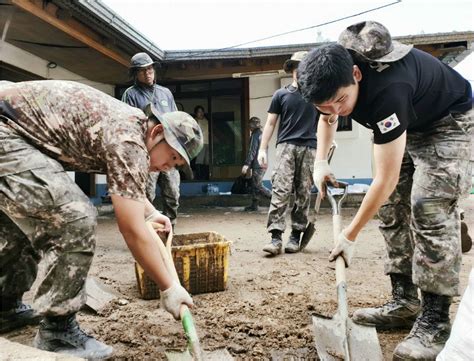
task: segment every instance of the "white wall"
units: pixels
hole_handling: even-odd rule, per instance
[[[69,71],[59,66],[53,69],[49,69],[47,65],[49,61],[32,54],[10,44],[0,40],[0,60],[6,63],[42,77],[46,79],[71,80],[89,85],[106,93],[113,96],[114,94],[114,85],[113,85],[91,81],[79,75]]]
[[[91,81],[79,75],[69,71],[59,66],[53,69],[49,69],[47,65],[49,61],[32,54],[10,44],[0,40],[0,60],[6,63],[42,77],[46,79],[67,80],[71,80],[86,84],[104,92],[109,95],[114,96],[114,85]],[[106,175],[96,175],[96,184],[106,183]],[[68,172],[68,175],[74,180],[75,176],[74,172]]]
[[[353,121],[353,131],[337,132],[336,139],[338,146],[332,161],[332,168],[338,178],[351,179],[372,178],[372,133],[364,127]],[[282,86],[292,83],[290,77],[281,78],[278,76],[256,76],[249,78],[249,101],[250,117],[257,116],[265,123],[267,116],[267,111],[270,104],[273,93]],[[264,179],[270,179],[273,165],[275,164],[275,144],[277,129],[275,129],[272,139],[269,145],[268,155],[269,159],[269,169],[265,174]]]

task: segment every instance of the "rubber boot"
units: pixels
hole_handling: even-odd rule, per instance
[[[420,302],[417,293],[417,287],[411,282],[411,277],[399,274],[390,274],[392,286],[392,299],[381,306],[373,308],[365,308],[354,311],[352,319],[355,323],[375,327],[380,330],[400,328],[411,328],[415,321],[420,311]]]
[[[301,232],[296,230],[292,230],[288,242],[285,247],[285,253],[296,253],[300,251],[300,238]]]
[[[244,211],[248,212],[257,211],[258,211],[258,200],[254,200],[253,198],[251,205],[244,208]]]
[[[4,333],[23,327],[27,325],[35,325],[39,323],[41,317],[29,306],[25,304],[21,301],[21,297],[17,297],[11,298],[2,297],[0,301],[0,333]]]
[[[282,232],[280,231],[272,231],[272,238],[269,244],[266,245],[263,249],[263,251],[268,253],[273,256],[275,256],[281,253],[282,247],[282,236],[281,238]]]
[[[102,359],[111,356],[113,352],[113,348],[103,343],[88,335],[79,327],[74,314],[66,316],[46,317],[40,322],[39,329],[34,340],[34,346],[39,349],[52,352],[60,353],[87,359]]]
[[[432,293],[422,292],[422,312],[418,317],[409,335],[395,348],[393,356],[393,361],[410,360],[415,360],[432,361],[436,360],[436,356],[440,353],[449,337],[451,328],[449,317],[449,309],[451,302],[451,297],[447,296],[437,295]]]

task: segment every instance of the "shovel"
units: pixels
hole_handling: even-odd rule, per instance
[[[316,217],[319,213],[320,206],[321,202],[321,193],[322,192],[318,191],[316,200],[315,205],[314,214],[312,220],[308,224],[301,238],[299,248],[300,251],[304,250],[312,238],[315,232],[315,225]],[[328,155],[328,162],[329,164],[336,148],[337,148],[337,144],[333,141],[329,150]]]
[[[384,360],[375,328],[356,324],[352,322],[348,316],[348,308],[346,294],[345,263],[343,257],[339,256],[336,260],[336,282],[338,306],[336,314],[331,318],[319,315],[313,316],[313,323],[317,353],[321,360],[326,361],[338,360],[355,361],[368,360],[373,361]],[[338,187],[345,189],[340,196],[332,195],[328,188],[327,197],[331,204],[333,212],[333,231],[335,243],[341,230],[341,205],[348,192],[348,185],[343,182],[338,182]],[[339,197],[338,201],[335,199]]]
[[[189,360],[202,361],[227,360],[232,361],[233,357],[225,349],[208,352],[204,352],[201,348],[197,332],[192,315],[189,309],[186,305],[182,304],[180,308],[180,317],[185,334],[188,341],[188,350],[182,353],[176,352],[167,352],[166,355],[168,360],[177,361],[191,361]],[[172,244],[172,231],[167,235],[166,248],[158,234],[157,236],[156,230],[164,229],[161,224],[151,222],[147,222],[146,224],[149,231],[159,246],[161,255],[168,271],[176,282],[180,282],[176,269],[173,262],[171,246]]]

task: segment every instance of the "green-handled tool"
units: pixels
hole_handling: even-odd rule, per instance
[[[232,356],[224,349],[204,353],[200,345],[199,339],[192,315],[189,309],[186,305],[182,304],[180,308],[180,318],[188,343],[188,349],[185,353],[175,352],[166,352],[167,360],[178,361],[186,361],[193,360],[197,361],[208,360],[206,361],[220,360],[224,361],[229,360],[233,360]],[[146,224],[154,239],[157,241],[163,260],[168,271],[174,280],[179,283],[179,277],[173,262],[171,245],[172,246],[173,233],[169,232],[166,243],[166,248],[158,234],[157,236],[156,230],[164,229],[161,224],[151,222],[147,222]]]

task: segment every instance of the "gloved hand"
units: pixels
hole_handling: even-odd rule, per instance
[[[160,291],[161,304],[162,308],[171,314],[176,320],[180,320],[180,308],[183,303],[190,307],[194,305],[191,297],[187,291],[177,282],[173,282],[172,286],[164,291]]]
[[[172,228],[171,222],[169,218],[161,213],[157,210],[155,209],[152,213],[148,215],[145,219],[146,222],[153,222],[162,224],[164,227],[163,232],[170,232]]]
[[[315,160],[314,164],[313,179],[314,183],[321,195],[323,199],[326,194],[326,182],[328,181],[333,184],[337,185],[336,179],[329,165],[327,160]]]
[[[257,158],[258,160],[258,162],[262,168],[266,169],[268,165],[267,162],[267,151],[264,149],[259,149]]]
[[[245,165],[242,167],[241,174],[245,176],[247,174],[249,167],[248,165]]]
[[[331,252],[329,259],[330,262],[335,261],[338,256],[341,255],[345,261],[346,267],[350,267],[351,260],[354,252],[356,240],[352,241],[348,240],[343,231],[338,236],[337,244]]]

